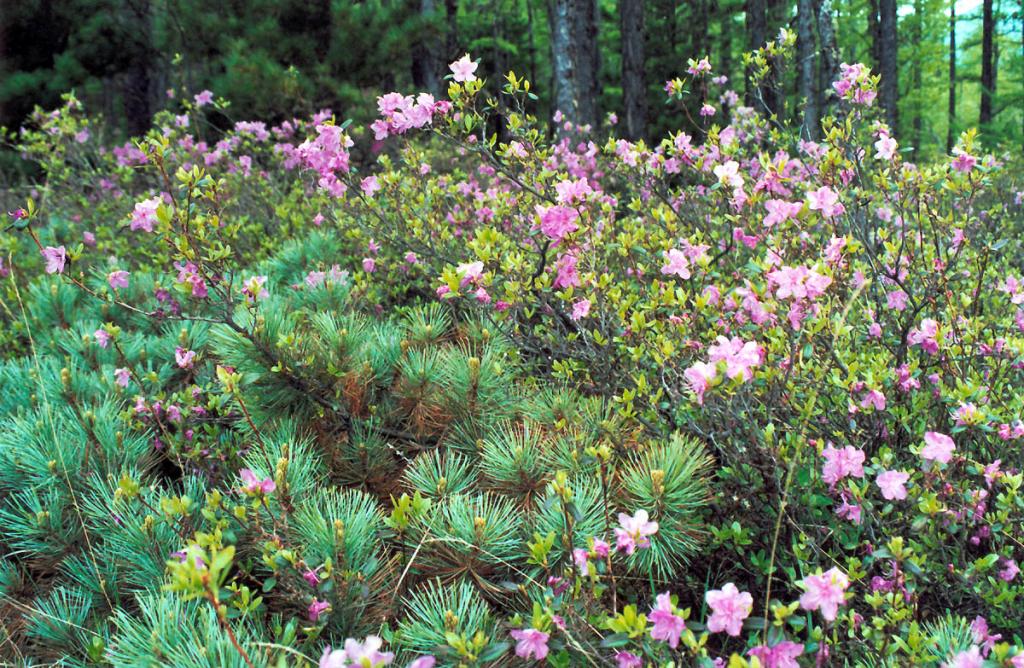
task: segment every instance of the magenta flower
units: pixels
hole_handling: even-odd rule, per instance
[[[632,517],[624,513],[619,513],[618,518],[620,526],[614,529],[617,539],[617,549],[631,556],[637,547],[644,548],[650,547],[649,537],[657,533],[659,527],[657,522],[649,520],[647,510],[639,509]]]
[[[192,368],[196,355],[195,351],[185,349],[179,346],[175,349],[175,360],[179,368],[186,369]]]
[[[308,607],[307,611],[310,621],[317,622],[323,613],[327,611],[331,607],[329,603],[325,601],[319,601],[315,597]],[[346,641],[347,646],[348,641]]]
[[[924,434],[925,445],[920,452],[920,456],[925,460],[934,461],[944,464],[948,464],[955,449],[955,445],[951,437],[942,433],[929,431]]]
[[[558,257],[555,264],[556,276],[552,284],[555,289],[559,289],[581,285],[581,280],[577,271],[578,258],[571,253],[567,253]]]
[[[208,90],[204,90],[194,96],[194,102],[197,107],[202,107],[212,103],[213,99],[213,95],[212,91]]]
[[[650,632],[652,639],[665,642],[673,649],[678,646],[682,632],[685,628],[685,620],[676,613],[669,593],[665,592],[656,596],[656,605],[648,616],[648,620],[654,624]]]
[[[510,632],[511,637],[516,640],[515,653],[518,657],[526,659],[533,657],[536,661],[541,661],[545,659],[549,651],[548,644],[549,634],[530,628],[526,629],[515,629]]]
[[[717,369],[714,364],[702,362],[697,362],[684,371],[684,376],[690,388],[696,396],[698,405],[703,405],[704,394],[717,375]]]
[[[262,480],[258,479],[252,470],[247,468],[244,468],[239,471],[239,475],[244,484],[243,490],[250,493],[271,494],[276,488],[276,484],[273,479],[269,477]]]
[[[147,232],[154,232],[154,226],[158,223],[157,212],[162,200],[158,197],[154,197],[143,201],[136,204],[133,211],[130,226],[131,231],[143,230]]]
[[[970,172],[977,165],[977,158],[971,155],[961,152],[953,158],[951,165],[955,170],[965,174]]]
[[[617,668],[642,668],[643,664],[641,658],[627,651],[621,651],[615,654],[615,658],[617,663]]]
[[[116,270],[109,273],[107,279],[109,284],[112,289],[127,288],[129,283],[129,272],[122,270]]]
[[[805,590],[800,599],[801,608],[809,611],[820,610],[824,618],[829,621],[835,620],[839,606],[845,603],[845,592],[849,585],[848,576],[837,568],[834,567],[825,573],[805,577],[801,583]]]
[[[116,383],[123,388],[127,388],[130,381],[130,371],[126,368],[116,368],[114,374]]]
[[[56,247],[49,246],[44,248],[41,252],[45,262],[45,270],[47,274],[63,273],[67,259],[67,254],[64,245]]]
[[[360,187],[365,196],[371,199],[377,191],[378,192],[381,188],[376,176],[372,175],[361,180]]]
[[[851,446],[846,446],[840,450],[835,448],[829,443],[821,453],[826,460],[822,470],[822,480],[831,486],[848,476],[859,478],[864,478],[863,464],[865,459],[865,452]]]
[[[1004,568],[999,573],[999,577],[1006,582],[1010,582],[1014,580],[1020,572],[1020,570],[1015,560],[1011,559],[1006,559],[1004,562]]]
[[[471,82],[476,80],[475,72],[478,67],[478,63],[474,62],[467,53],[463,57],[449,65],[454,81],[462,83],[467,82]]]
[[[712,634],[724,631],[731,636],[736,636],[740,635],[742,624],[752,611],[753,601],[751,594],[739,591],[733,583],[728,583],[720,590],[712,590],[705,593],[705,600],[712,612],[707,621],[707,628]]]
[[[557,242],[578,229],[577,222],[579,215],[575,208],[559,205],[553,205],[548,207],[537,207],[537,212],[540,218],[540,230],[547,237]]]
[[[804,645],[788,641],[783,641],[771,647],[764,645],[752,648],[748,651],[748,655],[756,657],[761,663],[763,668],[800,668],[796,658],[803,653]]]
[[[586,299],[582,299],[574,303],[571,316],[574,322],[588,316],[591,306],[591,302]]]
[[[910,476],[906,473],[892,470],[881,472],[876,478],[876,483],[881,491],[883,498],[890,500],[902,500],[907,498],[907,492],[905,485]]]

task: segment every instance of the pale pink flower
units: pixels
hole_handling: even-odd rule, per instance
[[[189,369],[193,366],[196,355],[195,351],[185,349],[179,346],[175,349],[175,359],[178,366],[183,369]]]
[[[909,479],[909,474],[903,472],[892,470],[888,470],[879,474],[876,478],[876,483],[881,491],[883,498],[890,500],[903,500],[907,498],[907,492],[905,485]]]
[[[381,187],[375,175],[371,175],[362,179],[360,183],[360,188],[366,197],[371,198],[381,189]]]
[[[122,270],[116,270],[109,273],[107,277],[108,283],[112,289],[127,288],[129,283],[129,272]]]
[[[1015,560],[1011,559],[1004,559],[1004,568],[999,572],[999,576],[1004,582],[1012,582],[1020,572],[1020,570]]]
[[[750,615],[753,607],[753,599],[750,593],[739,591],[734,583],[726,583],[721,590],[712,590],[705,593],[705,600],[712,612],[707,621],[708,632],[715,633],[724,631],[731,636],[740,636],[743,621]]]
[[[130,224],[131,231],[143,230],[147,232],[153,232],[155,224],[158,224],[157,211],[161,203],[161,198],[155,197],[135,204]]]
[[[542,233],[549,238],[557,242],[578,229],[577,222],[579,215],[575,208],[559,205],[553,205],[548,207],[537,207],[537,212],[540,217],[540,228]]]
[[[56,247],[48,246],[42,249],[41,253],[45,261],[45,272],[49,274],[59,274],[64,272],[67,259],[67,254],[64,245]]]
[[[742,187],[743,183],[743,178],[739,171],[739,165],[735,160],[730,160],[722,164],[716,165],[713,170],[714,173],[719,182],[728,184],[734,188]]]
[[[427,655],[418,658],[411,662],[406,668],[434,668],[437,659],[431,655]]]
[[[695,393],[698,405],[703,405],[704,394],[717,374],[717,369],[715,364],[702,362],[697,362],[684,371],[684,376],[689,385],[691,390]]]
[[[273,479],[269,477],[262,480],[259,479],[251,469],[244,468],[239,471],[239,475],[244,484],[243,490],[250,493],[271,494],[276,488],[276,484]]]
[[[346,638],[344,646],[347,660],[352,668],[377,668],[390,664],[394,658],[393,653],[380,651],[383,645],[383,641],[380,637],[372,635],[366,637],[362,644],[353,638]]]
[[[93,335],[98,345],[102,348],[107,348],[111,339],[109,333],[105,329],[101,328],[95,331]]]
[[[664,252],[667,262],[660,270],[662,274],[669,275],[676,275],[683,279],[687,279],[691,277],[689,260],[684,252],[673,248]]]
[[[829,621],[835,620],[839,606],[845,603],[845,592],[849,584],[848,576],[837,568],[834,567],[825,573],[805,577],[802,582],[805,592],[800,599],[801,608],[809,611],[820,610],[824,618]]]
[[[209,104],[213,102],[213,95],[212,91],[208,90],[204,90],[194,96],[194,102],[196,106],[200,108]]]
[[[116,384],[126,389],[130,381],[130,371],[126,368],[116,368],[114,374]]]
[[[934,461],[944,464],[948,464],[956,447],[951,437],[939,432],[927,431],[924,436],[925,446],[920,450],[920,455],[924,460]]]
[[[726,365],[726,374],[731,380],[740,377],[745,381],[749,381],[753,376],[753,367],[761,365],[761,347],[753,341],[744,342],[740,337],[734,337],[730,339],[720,335],[708,349],[710,362],[724,361]]]
[[[675,613],[669,592],[665,592],[656,596],[656,605],[648,616],[648,620],[654,624],[650,632],[652,639],[665,642],[673,649],[678,646],[682,632],[685,628],[685,620]]]
[[[765,227],[770,228],[788,219],[795,218],[803,208],[803,202],[790,202],[780,199],[771,199],[766,201],[764,205],[768,215],[764,217],[763,224]]]
[[[252,276],[243,284],[242,293],[245,295],[247,303],[252,304],[259,300],[264,299],[270,295],[265,286],[267,282],[267,276],[262,275],[260,276]]]
[[[840,450],[828,444],[824,449],[822,454],[826,460],[822,470],[822,480],[831,486],[848,476],[864,478],[863,464],[866,456],[863,451],[852,446],[846,446]]]
[[[467,53],[463,57],[449,65],[454,81],[459,82],[470,82],[476,80],[475,72],[478,67],[478,63],[474,62]]]
[[[623,551],[628,555],[632,555],[637,547],[644,548],[650,547],[650,541],[649,537],[657,533],[659,526],[657,522],[650,521],[646,510],[640,509],[632,516],[620,512],[618,518],[620,526],[614,529],[617,540],[616,549]]]
[[[752,648],[748,651],[749,655],[758,658],[763,668],[800,668],[796,658],[802,654],[804,649],[804,645],[788,641],[783,641],[770,647],[764,645]]]
[[[537,661],[541,661],[545,659],[549,650],[548,646],[549,634],[530,628],[526,629],[515,629],[510,632],[511,637],[516,640],[515,653],[518,657],[525,659],[532,658]]]
[[[951,164],[954,169],[962,173],[968,173],[977,165],[977,158],[971,155],[961,152],[954,157]]]
[[[591,306],[591,302],[586,299],[582,299],[574,303],[571,318],[576,321],[588,316]]]
[[[876,151],[874,157],[880,159],[889,161],[893,160],[898,147],[897,143],[893,138],[884,133],[874,144]]]
[[[810,209],[820,211],[822,216],[829,218],[844,213],[845,209],[843,205],[839,202],[839,198],[837,193],[827,186],[822,186],[817,189],[807,192],[807,202]]]
[[[943,668],[983,668],[985,663],[979,647],[971,645],[970,649],[958,653],[950,660],[943,663]]]
[[[367,273],[373,273],[376,268],[376,262],[374,258],[367,257],[362,259],[362,266],[363,270]]]

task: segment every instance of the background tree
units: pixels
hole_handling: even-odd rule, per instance
[[[885,113],[885,119],[894,135],[899,133],[898,120],[898,107],[899,89],[898,76],[899,68],[897,26],[897,10],[895,0],[879,0],[879,44],[878,49],[880,61],[880,70],[881,78],[879,96],[880,103]]]
[[[644,136],[647,119],[647,93],[644,76],[645,61],[644,52],[644,0],[621,0],[620,9],[622,53],[622,74],[624,126],[626,136],[632,139],[638,139]]]

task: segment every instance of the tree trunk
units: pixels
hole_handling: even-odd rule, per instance
[[[435,0],[419,0],[420,29],[417,31],[418,37],[412,48],[412,77],[414,86],[419,90],[425,90],[435,96],[440,95],[441,67],[438,58],[441,47],[438,30],[436,29]]]
[[[753,51],[762,47],[767,40],[767,20],[765,0],[746,0],[745,7],[745,18],[747,38],[747,51]],[[745,99],[747,105],[762,113],[771,113],[766,104],[764,86],[754,86],[749,79],[750,75],[748,70],[747,75]]]
[[[912,140],[915,160],[919,158],[923,137],[923,109],[922,98],[923,94],[922,81],[923,57],[922,50],[924,34],[923,17],[923,0],[914,0],[914,26],[915,54],[912,72],[914,96],[914,115],[912,127],[913,138]]]
[[[647,117],[647,98],[644,77],[645,58],[644,49],[645,32],[644,27],[644,0],[620,0],[623,103],[625,118],[625,135],[633,140],[642,139],[645,133]]]
[[[821,62],[818,91],[819,107],[819,116],[823,116],[828,107],[835,100],[835,93],[832,84],[838,77],[839,67],[839,52],[833,19],[832,0],[822,0],[816,3],[818,32],[820,44]]]
[[[600,59],[598,44],[598,0],[571,0],[573,15],[570,26],[573,37],[573,46],[572,53],[576,59],[575,68],[577,74],[576,81],[576,97],[581,123],[598,127],[600,117],[598,104]]]
[[[993,120],[993,100],[996,86],[994,62],[994,41],[995,25],[993,9],[993,0],[983,0],[983,20],[981,92],[979,124],[985,126]]]
[[[881,38],[879,14],[879,0],[869,0],[867,9],[868,17],[868,34],[871,44],[871,65],[874,72],[879,72],[881,67]]]
[[[549,18],[551,34],[552,65],[554,89],[554,111],[561,112],[565,119],[575,124],[580,120],[575,100],[576,92],[576,73],[573,61],[570,22],[572,14],[570,4],[574,0],[549,0]],[[559,123],[559,134],[562,134],[562,127]]]
[[[955,139],[956,111],[956,0],[950,0],[949,45],[948,90],[947,124],[946,147],[947,154],[951,153]]]
[[[732,78],[732,49],[733,25],[732,12],[720,5],[724,4],[719,0],[718,5],[716,9],[720,17],[720,64],[719,71],[728,77]],[[730,82],[730,87],[735,89],[735,83]]]
[[[458,24],[458,0],[445,0],[445,10],[447,25],[445,39],[445,56],[443,66],[458,59],[462,55],[459,51]]]
[[[132,46],[133,54],[124,79],[124,106],[128,132],[134,136],[144,134],[150,127],[152,118],[151,87],[153,54],[151,37],[152,33],[150,4],[150,0],[134,0],[129,4],[133,36]]]
[[[897,26],[897,9],[895,0],[879,0],[880,14],[880,53],[881,63],[880,70],[881,78],[879,96],[880,105],[883,109],[885,119],[893,136],[898,135],[898,98],[899,94],[898,79],[898,49]]]
[[[814,25],[814,0],[798,0],[798,25],[797,56],[799,76],[799,86],[798,97],[804,108],[801,136],[814,141],[818,135],[820,119],[818,103],[819,93],[817,89],[815,36]]]

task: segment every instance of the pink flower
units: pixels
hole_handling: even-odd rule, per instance
[[[681,634],[685,628],[685,620],[676,614],[669,593],[665,592],[656,596],[656,605],[648,616],[649,621],[653,623],[653,627],[650,632],[652,639],[667,642],[673,650],[678,646]]]
[[[254,303],[259,300],[264,299],[270,295],[265,287],[267,280],[267,276],[262,275],[260,276],[253,276],[248,279],[243,286],[242,291],[246,298],[247,303]]]
[[[639,509],[632,517],[624,513],[619,513],[618,518],[620,526],[614,529],[617,540],[616,549],[631,555],[637,547],[644,548],[650,547],[649,537],[657,533],[659,526],[657,522],[649,521],[647,510]]]
[[[67,256],[66,250],[64,246],[53,247],[48,245],[41,252],[45,262],[45,272],[49,274],[59,273],[63,273],[66,264]]]
[[[196,355],[195,351],[185,349],[179,346],[175,349],[175,359],[178,366],[183,369],[189,369],[193,366]]]
[[[484,265],[482,261],[477,261],[469,263],[464,263],[457,266],[456,271],[461,277],[460,282],[460,287],[464,288],[471,283],[475,283],[481,279],[483,273]]]
[[[548,645],[549,634],[530,628],[528,629],[515,629],[510,632],[511,637],[516,640],[515,653],[519,658],[528,659],[532,656],[535,660],[540,661],[546,658],[549,650]]]
[[[213,95],[212,91],[208,90],[204,90],[194,96],[194,102],[197,107],[202,107],[212,103],[213,99]]]
[[[109,333],[105,329],[101,328],[95,331],[93,335],[98,345],[102,348],[107,348],[111,339]]]
[[[116,368],[114,374],[116,383],[123,388],[127,388],[130,381],[130,371],[126,368]]]
[[[951,437],[942,433],[929,431],[924,434],[925,446],[920,450],[920,455],[923,459],[931,461],[936,461],[942,464],[947,464],[951,460],[952,454],[955,449],[955,445]]]
[[[250,493],[271,494],[276,488],[276,484],[272,478],[258,479],[253,471],[247,468],[244,468],[239,471],[239,475],[244,484],[243,490]]]
[[[664,252],[667,262],[660,270],[663,275],[676,275],[683,279],[687,279],[691,276],[688,256],[682,251],[673,248]]]
[[[872,407],[876,410],[884,410],[886,406],[886,399],[883,393],[875,389],[871,389],[865,394],[860,403],[860,408],[865,408]]]
[[[159,196],[136,203],[134,208],[130,224],[131,231],[143,230],[147,232],[154,232],[154,227],[158,222],[157,211],[161,203]]]
[[[711,362],[726,361],[726,374],[731,380],[740,377],[745,381],[749,381],[753,376],[753,367],[761,365],[761,348],[753,341],[744,342],[739,336],[728,339],[723,336],[718,336],[715,343],[708,347],[709,358]]]
[[[704,394],[717,374],[717,369],[715,364],[702,362],[697,362],[684,371],[684,376],[689,385],[691,390],[695,393],[698,405],[703,405]]]
[[[707,621],[707,628],[712,633],[717,633],[724,630],[728,635],[735,636],[740,635],[743,621],[749,616],[752,610],[753,600],[751,595],[746,592],[740,592],[733,583],[726,583],[721,590],[712,590],[705,593],[705,600],[712,612]]]
[[[829,218],[844,213],[845,209],[843,205],[839,202],[839,198],[837,193],[827,186],[822,186],[815,190],[807,192],[807,202],[810,209],[820,211],[822,216]]]
[[[898,147],[897,142],[887,134],[884,134],[873,144],[876,149],[875,158],[890,161],[892,160]]]
[[[543,234],[557,242],[578,229],[577,221],[580,215],[574,208],[558,205],[554,205],[546,208],[538,207],[537,211],[541,219],[540,228]]]
[[[1012,582],[1020,572],[1020,569],[1014,559],[1006,559],[1004,562],[1004,568],[999,572],[999,576],[1004,582]]]
[[[407,668],[434,668],[437,659],[432,655],[428,655],[417,658],[408,665]]]
[[[621,651],[615,654],[615,658],[617,663],[617,668],[643,668],[643,663],[641,658],[627,651]]]
[[[977,165],[977,158],[971,155],[961,152],[956,155],[951,164],[954,169],[962,173],[969,173]]]
[[[730,160],[714,167],[713,172],[720,183],[725,183],[735,188],[743,187],[743,178],[739,171],[739,165],[736,161]],[[712,107],[712,114],[715,112]]]
[[[107,279],[109,284],[112,289],[127,288],[129,283],[129,272],[122,270],[117,270],[109,273]]]
[[[796,658],[803,653],[804,645],[788,641],[783,641],[773,646],[758,646],[749,650],[748,654],[758,658],[764,668],[800,668]]]
[[[556,271],[556,277],[553,283],[554,289],[559,289],[581,285],[581,280],[576,269],[578,261],[575,255],[567,253],[558,257],[555,267]]]
[[[822,453],[826,461],[823,466],[822,475],[823,481],[833,486],[845,477],[850,476],[858,478],[864,478],[863,463],[865,459],[865,453],[861,450],[849,445],[840,450],[828,444]]]
[[[820,610],[824,618],[829,621],[835,620],[840,605],[844,604],[845,598],[844,594],[849,584],[848,576],[837,568],[833,568],[823,574],[806,576],[802,582],[805,592],[800,599],[801,608],[809,611]]]
[[[571,316],[574,322],[588,316],[591,306],[591,302],[586,299],[582,299],[574,303]]]
[[[363,270],[367,273],[373,273],[376,268],[376,262],[374,258],[367,257],[362,259],[362,266]]]
[[[909,478],[909,474],[903,472],[892,470],[888,470],[879,474],[876,478],[876,483],[881,491],[883,498],[890,500],[903,500],[907,498],[907,493],[905,485]]]
[[[454,81],[459,82],[471,82],[476,80],[475,72],[479,64],[471,60],[467,52],[463,57],[449,65]]]
[[[980,648],[976,646],[971,646],[969,650],[962,651],[958,653],[949,661],[943,663],[943,668],[983,668],[985,662],[981,655]]]
[[[769,283],[776,286],[775,295],[777,299],[815,299],[823,294],[833,280],[829,277],[803,266],[792,267],[784,265],[778,269],[768,273]]]
[[[765,227],[770,228],[788,219],[795,218],[803,208],[803,202],[790,202],[780,199],[770,199],[765,202],[765,208],[768,213],[762,222]]]
[[[908,297],[907,293],[902,290],[897,289],[889,292],[886,296],[887,300],[887,307],[899,311],[905,310],[907,303]]]
[[[380,652],[383,642],[380,637],[371,635],[366,637],[362,643],[353,638],[346,638],[344,646],[345,656],[348,662],[347,666],[362,668],[377,668],[390,664],[394,658],[393,652]]]
[[[365,196],[369,198],[373,197],[375,193],[379,191],[381,187],[375,175],[371,175],[361,180],[360,187]]]

